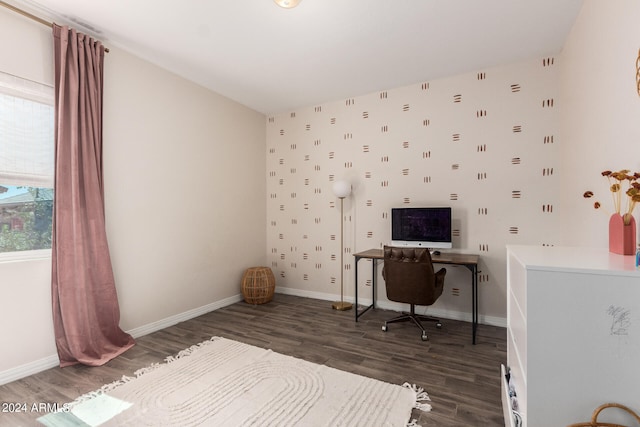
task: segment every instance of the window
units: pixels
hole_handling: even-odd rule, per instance
[[[0,253],[47,249],[51,247],[51,234],[53,199],[54,149],[54,121],[53,88],[6,74],[0,72]]]

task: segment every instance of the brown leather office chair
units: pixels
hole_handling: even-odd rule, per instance
[[[385,281],[387,298],[391,301],[410,304],[410,312],[386,321],[382,329],[386,333],[389,323],[412,321],[422,330],[422,341],[429,339],[421,321],[436,321],[436,327],[441,328],[442,324],[439,319],[415,313],[415,305],[430,306],[439,298],[443,291],[446,268],[441,268],[438,272],[434,272],[434,268],[429,250],[425,248],[405,248],[384,246],[384,260],[383,277]]]

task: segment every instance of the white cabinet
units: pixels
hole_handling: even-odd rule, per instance
[[[565,426],[572,423],[588,421],[594,409],[603,403],[614,402],[621,403],[640,413],[640,271],[636,269],[634,257],[611,254],[607,249],[530,246],[507,246],[508,289],[507,294],[507,361],[524,427]],[[635,425],[628,415],[612,412],[611,421]],[[504,416],[509,419],[507,407]],[[505,419],[506,426],[512,421]]]

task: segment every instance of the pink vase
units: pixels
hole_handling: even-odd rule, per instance
[[[623,216],[619,214],[613,214],[610,219],[609,226],[609,251],[613,253],[624,255],[635,255],[636,247],[636,225],[635,218],[631,215],[629,224],[624,224]]]

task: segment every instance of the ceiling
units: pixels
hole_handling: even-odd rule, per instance
[[[8,0],[13,4],[62,24],[67,24],[99,38],[107,45],[121,48],[262,113],[273,114],[458,74],[475,71],[503,64],[559,54],[584,0],[304,0],[294,9],[281,9],[271,0],[36,0]]]

